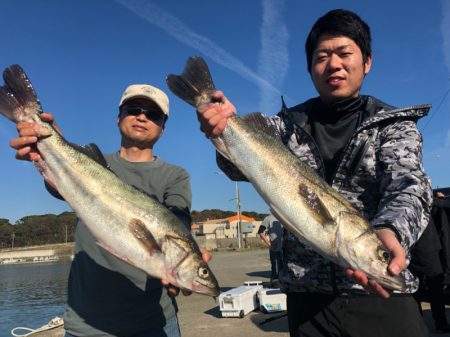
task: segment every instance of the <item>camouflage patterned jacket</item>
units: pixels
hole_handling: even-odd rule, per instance
[[[428,223],[432,194],[430,181],[424,172],[422,164],[422,137],[416,126],[416,121],[427,114],[431,106],[425,105],[396,109],[371,96],[364,96],[366,104],[360,123],[344,150],[334,176],[332,186],[350,201],[369,221],[373,227],[388,227],[394,230],[402,245],[408,253]],[[283,267],[279,276],[284,291],[310,291],[330,293],[337,293],[361,292],[362,288],[346,278],[341,267],[334,265],[304,245],[291,232],[285,231],[283,241]],[[320,175],[324,176],[323,162],[317,146],[309,133],[310,129],[307,116],[312,106],[313,99],[291,108],[286,108],[283,103],[282,111],[269,119],[278,129],[285,145],[299,158],[317,170]],[[218,166],[233,180],[243,180],[242,175],[223,158],[218,155]],[[418,281],[407,269],[405,273],[407,292],[415,292],[418,286]]]

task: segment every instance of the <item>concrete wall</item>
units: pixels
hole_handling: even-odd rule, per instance
[[[0,252],[0,259],[19,258],[28,258],[39,257],[52,256],[56,255],[54,249],[43,249],[41,250],[36,250],[18,251]]]
[[[237,238],[215,239],[207,239],[203,236],[196,236],[195,238],[197,242],[200,246],[212,251],[215,250],[219,250],[236,249],[239,247]],[[262,241],[259,237],[249,237],[242,241],[242,248],[268,248]]]
[[[0,263],[4,262],[5,263],[12,260],[20,260],[17,262],[33,262],[33,260],[43,261],[46,258],[53,257],[57,256],[57,259],[69,259],[73,253],[74,249],[74,243],[70,243],[66,244],[58,244],[43,246],[26,247],[11,249],[4,249],[0,251]]]

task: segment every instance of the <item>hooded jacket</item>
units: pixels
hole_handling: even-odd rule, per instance
[[[331,179],[331,186],[344,196],[369,222],[375,228],[386,227],[392,229],[409,256],[410,249],[420,236],[428,223],[432,198],[431,184],[423,169],[422,160],[422,137],[416,125],[417,120],[428,113],[431,105],[420,105],[397,109],[371,96],[362,96],[365,103],[360,116],[359,123],[343,150]],[[362,287],[353,283],[346,277],[342,268],[328,261],[303,244],[291,233],[285,230],[283,237],[283,267],[279,276],[283,291],[288,292],[308,291],[339,294],[362,292]],[[280,112],[276,115],[268,118],[277,128],[284,144],[301,160],[317,171],[320,176],[324,177],[324,166],[320,151],[311,134],[310,113],[317,97],[288,109],[284,103]],[[218,166],[233,180],[246,180],[240,172],[224,158],[218,155]],[[406,269],[404,273],[408,293],[416,291],[418,286],[418,280]]]

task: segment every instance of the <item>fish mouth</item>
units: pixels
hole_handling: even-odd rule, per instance
[[[383,286],[392,290],[398,291],[402,293],[406,291],[406,284],[404,279],[400,276],[389,276],[379,275],[375,275],[371,277]]]
[[[200,284],[193,284],[191,290],[197,293],[214,297],[216,297],[220,294],[220,290],[218,286],[212,286],[212,287]]]

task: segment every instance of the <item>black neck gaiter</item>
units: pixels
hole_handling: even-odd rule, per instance
[[[331,105],[325,105],[318,99],[309,115],[311,127],[311,135],[314,139],[318,147],[324,162],[325,170],[325,179],[331,185],[333,176],[341,157],[342,152],[359,124],[363,109],[365,105],[365,99],[361,96],[349,98]]]

